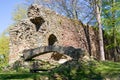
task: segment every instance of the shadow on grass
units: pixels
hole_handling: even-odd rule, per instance
[[[103,80],[103,78],[100,73],[98,73],[94,71],[94,67],[93,66],[95,65],[88,65],[90,64],[84,65],[86,64],[76,61],[71,61],[73,60],[69,61],[61,65],[57,68],[53,69],[54,70],[50,72],[50,76],[52,76],[56,77],[55,75],[57,74],[57,77],[59,77],[58,79],[63,80]],[[55,80],[57,80],[56,78]]]
[[[12,74],[7,73],[5,74],[0,74],[0,80],[13,79],[21,79],[19,80],[24,79],[35,79],[40,77],[41,76],[45,76],[49,74],[43,73],[12,73],[14,74],[10,73]]]

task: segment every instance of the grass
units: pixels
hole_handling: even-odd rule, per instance
[[[105,61],[103,62],[99,62],[99,64],[95,70],[97,71],[95,72],[100,72],[102,76],[106,77],[104,76],[113,77],[119,76],[120,78],[120,62],[113,62],[109,61]]]
[[[38,78],[42,76],[45,76],[49,74],[43,73],[0,73],[0,79],[1,80],[1,79],[4,80],[8,79],[11,80],[9,79],[14,80],[12,79],[17,80],[32,80]]]
[[[55,79],[56,80],[66,80],[64,79],[69,80],[103,80],[105,78],[111,78],[111,80],[120,80],[120,63],[118,62],[114,62],[106,61],[102,62],[94,61],[89,61],[91,62],[83,63],[79,63],[71,62],[66,64],[68,65],[62,65],[59,67],[50,72],[37,73],[21,72],[6,72],[0,73],[0,80],[7,80],[5,79],[12,80],[32,80],[36,79],[40,80],[37,78],[48,77],[52,79],[50,80],[54,80],[55,74],[56,75],[58,76]]]

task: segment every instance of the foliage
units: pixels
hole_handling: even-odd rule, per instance
[[[102,79],[102,76],[98,73],[94,71],[95,65],[97,63],[91,62],[93,61],[89,62],[81,62],[75,61],[71,61],[65,64],[68,64],[66,65],[62,65],[58,68],[53,71],[53,76],[57,75],[55,74],[60,75],[58,76],[62,79],[61,80],[67,79],[65,80],[85,80],[98,79]]]
[[[116,57],[119,56],[119,51],[118,53],[117,47],[119,47],[120,45],[120,36],[119,38],[120,34],[120,25],[119,27],[120,21],[119,23],[120,19],[119,16],[120,18],[120,12],[119,14],[120,10],[120,6],[119,8],[120,4],[119,5],[120,1],[118,0],[101,0],[103,1],[102,8],[102,13],[101,17],[102,15],[102,19],[104,30],[104,39],[108,41],[104,41],[106,42],[105,47],[106,47],[106,51],[110,50],[113,52],[111,53],[107,53],[114,56],[112,56],[114,59],[114,61],[118,61],[120,58],[120,57]]]
[[[0,36],[0,66],[2,66],[8,63],[8,59],[9,49],[9,37],[3,34],[3,35]]]
[[[23,4],[18,4],[20,5],[17,5],[13,13],[13,17],[12,15],[13,18],[11,18],[15,21],[14,22],[12,25],[8,26],[8,27],[0,36],[0,73],[3,69],[4,71],[4,67],[5,69],[8,65],[9,50],[9,29],[15,25],[16,23],[22,19],[26,18],[27,16],[26,17],[27,10],[27,6]]]
[[[27,6],[22,4],[18,4],[20,5],[17,5],[13,13],[12,19],[14,19],[12,20],[16,22],[21,20],[22,19],[26,18],[27,17],[26,13],[27,15]]]
[[[103,3],[102,8],[103,6],[102,13],[102,18],[104,29],[108,31],[106,31],[109,35],[114,33],[111,32],[113,31],[113,27],[116,26],[116,31],[118,31],[117,34],[118,34],[120,26],[119,27],[120,22],[119,24],[120,17],[119,19],[120,16],[120,13],[119,12],[120,8],[118,7],[119,5],[120,6],[119,2],[120,3],[119,1],[117,1],[113,3],[112,4],[112,0],[108,0],[107,2],[107,0],[103,0]],[[113,15],[115,16],[113,20]],[[114,14],[113,13],[114,11]],[[117,6],[116,6],[116,5],[117,5]]]

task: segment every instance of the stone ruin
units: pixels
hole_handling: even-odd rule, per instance
[[[26,60],[31,60],[32,58],[37,59],[39,59],[49,61],[52,59],[53,60],[58,61],[61,59],[65,59],[69,60],[73,58],[78,59],[80,58],[80,54],[84,52],[88,53],[93,56],[97,57],[98,54],[96,53],[99,53],[98,41],[98,37],[96,35],[99,33],[95,29],[87,25],[85,25],[81,22],[76,20],[70,19],[60,15],[44,7],[39,5],[34,4],[30,6],[27,13],[28,18],[20,21],[17,25],[10,29],[10,49],[9,60],[9,64],[11,64],[20,59],[21,57],[22,56],[26,62]],[[61,54],[62,53],[64,54]]]

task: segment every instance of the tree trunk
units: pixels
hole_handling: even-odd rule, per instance
[[[102,30],[101,17],[101,5],[102,1],[100,0],[96,0],[96,16],[98,24],[99,30],[99,38],[100,52],[100,58],[103,62],[105,60],[104,49],[103,36]]]
[[[116,60],[117,52],[116,48],[117,44],[116,39],[116,30],[115,17],[115,11],[112,11],[112,20],[113,32],[113,38],[114,48],[113,52],[114,50],[113,56],[115,62]],[[115,5],[116,0],[112,0],[112,9]]]

